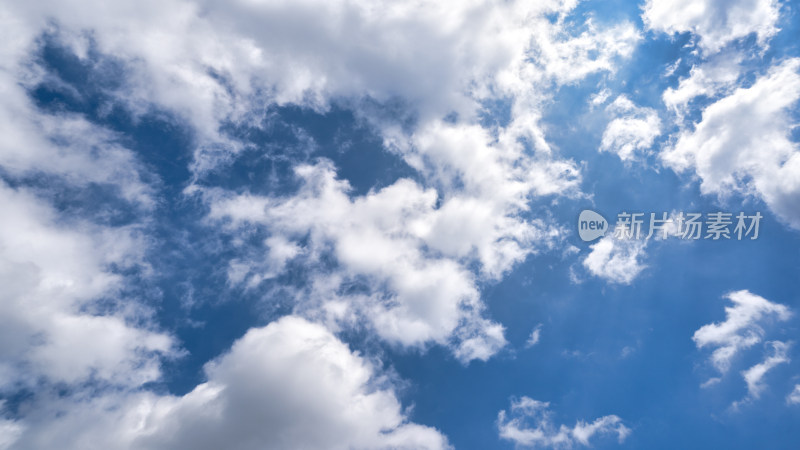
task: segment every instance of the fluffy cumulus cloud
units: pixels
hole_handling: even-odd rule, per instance
[[[0,300],[0,395],[7,399],[25,391],[25,406],[0,404],[3,416],[15,410],[15,415],[0,422],[0,448],[20,448],[18,440],[30,426],[28,420],[50,409],[37,407],[48,398],[57,398],[70,410],[100,391],[126,392],[161,378],[161,359],[178,356],[174,338],[154,326],[153,311],[132,283],[147,277],[150,270],[147,260],[148,240],[142,223],[135,221],[126,225],[113,225],[115,211],[107,209],[97,212],[72,197],[73,191],[86,196],[94,188],[103,189],[110,204],[125,204],[130,214],[147,213],[155,206],[154,189],[145,180],[142,165],[115,133],[76,114],[59,111],[44,114],[29,97],[27,90],[48,77],[28,53],[40,29],[30,28],[23,19],[10,13],[6,4],[0,7],[1,34],[0,89],[3,99],[0,105],[0,166],[0,202],[3,206],[3,219],[0,223],[0,280],[4,287]],[[35,183],[29,187],[30,180],[47,180],[54,188]],[[58,443],[33,448],[59,447]]]
[[[139,165],[131,151],[122,146],[112,132],[97,126],[77,115],[43,115],[36,111],[22,86],[18,85],[16,80],[5,77],[9,72],[1,72],[0,77],[0,91],[5,99],[0,106],[0,132],[4,137],[0,144],[0,164],[10,175],[25,176],[43,174],[60,176],[72,184],[85,186],[91,184],[104,185],[117,192],[127,201],[140,208],[151,208],[154,204],[153,189],[141,179]]]
[[[693,171],[701,181],[701,191],[705,194],[712,194],[724,197],[734,192],[762,199],[774,213],[795,228],[800,228],[800,158],[800,149],[790,136],[793,120],[791,112],[800,97],[800,58],[786,60],[774,66],[747,88],[738,88],[729,95],[708,106],[703,112],[702,119],[694,128],[681,131],[673,145],[666,148],[661,155],[665,164],[678,172]]]
[[[602,77],[611,86],[617,66],[635,50],[643,35],[633,22],[603,22],[577,8],[576,0],[525,1],[209,0],[46,0],[0,3],[0,284],[0,399],[0,449],[296,449],[450,449],[440,430],[414,422],[412,405],[402,405],[397,375],[347,346],[345,336],[365,334],[370,349],[447,347],[458,361],[488,360],[506,345],[505,326],[492,318],[480,288],[497,282],[525,260],[564,246],[569,234],[553,215],[537,215],[538,207],[581,197],[583,163],[564,156],[552,142],[546,115],[561,88]],[[693,33],[691,70],[660,97],[677,122],[665,126],[667,115],[605,88],[590,100],[590,109],[604,106],[608,122],[598,147],[627,163],[646,160],[664,130],[675,129],[658,154],[666,167],[699,178],[702,193],[722,197],[734,193],[761,199],[781,219],[800,230],[800,151],[791,132],[800,95],[800,58],[776,60],[737,88],[752,60],[736,47],[749,39],[763,52],[778,31],[778,0],[645,1],[641,14],[646,28],[664,33]],[[275,300],[258,289],[274,288],[294,300],[288,315],[247,331],[226,351],[203,366],[204,382],[167,393],[162,361],[182,355],[177,338],[156,324],[184,317],[159,317],[148,294],[160,233],[165,200],[193,210],[192,225],[217,238],[212,270],[225,278],[218,286],[265,304]],[[296,176],[278,190],[235,188],[215,182],[248,156],[270,158],[281,142],[257,142],[268,132],[269,112],[282,108],[315,115],[344,110],[373,138],[370,151],[387,152],[403,161],[403,175],[357,192],[331,159],[281,155],[285,169]],[[710,348],[712,366],[725,375],[740,352],[763,344],[763,360],[741,371],[749,401],[763,396],[771,370],[789,362],[790,342],[765,340],[767,323],[789,319],[789,308],[745,291],[729,293],[725,321],[702,326],[692,337],[698,349]],[[522,397],[496,416],[499,437],[520,447],[568,448],[627,437],[631,430],[614,414],[565,426],[555,422],[548,403]],[[610,283],[630,284],[644,271],[645,240],[620,241],[609,236],[593,244],[581,262],[587,272]],[[186,133],[190,158],[153,163],[118,118],[136,125],[153,115]],[[47,64],[51,44],[91,71],[100,102]],[[62,92],[86,111],[37,98],[38,89]],[[531,331],[525,346],[540,345],[541,323]],[[163,163],[180,174],[176,183],[154,166]],[[708,101],[698,122],[692,108],[700,98]],[[785,402],[800,403],[797,386]],[[88,205],[99,191],[103,206]]]
[[[141,325],[147,322],[147,310],[133,299],[125,298],[121,293],[126,281],[112,270],[112,266],[132,268],[141,263],[141,240],[132,229],[103,227],[89,223],[62,224],[63,218],[45,201],[26,191],[0,183],[0,202],[3,206],[4,217],[0,224],[0,278],[5,287],[0,298],[0,389],[5,390],[21,385],[34,385],[39,382],[77,384],[93,379],[126,386],[139,384],[159,378],[159,355],[170,354],[173,345],[170,337]]]
[[[0,223],[0,279],[5,287],[0,297],[0,394],[11,397],[20,390],[30,392],[20,416],[0,422],[0,448],[46,448],[61,447],[61,443],[54,441],[41,445],[24,446],[19,442],[38,415],[48,412],[80,410],[82,402],[90,400],[98,392],[126,392],[140,388],[143,384],[161,379],[161,358],[178,356],[172,336],[155,329],[151,322],[152,311],[126,289],[130,282],[122,273],[148,270],[144,258],[145,240],[135,227],[110,227],[67,216],[56,209],[45,199],[24,188],[15,188],[0,182],[0,201],[4,209],[4,218]],[[55,398],[61,407],[53,409],[47,398]],[[91,448],[83,444],[74,448]],[[5,416],[5,405],[0,403]]]
[[[559,227],[541,220],[525,218],[531,197],[553,195],[577,196],[580,176],[576,163],[558,158],[546,142],[538,122],[538,111],[549,87],[599,71],[612,70],[615,59],[629,55],[639,36],[628,23],[607,31],[592,27],[577,39],[567,36],[541,14],[548,11],[564,15],[571,7],[554,10],[548,7],[521,13],[527,23],[507,22],[508,28],[524,35],[522,47],[508,47],[510,55],[488,75],[470,79],[471,90],[460,89],[459,95],[471,99],[471,108],[454,110],[461,115],[457,122],[426,116],[429,99],[413,106],[422,116],[410,132],[389,121],[372,119],[389,149],[399,155],[422,176],[423,183],[402,179],[379,191],[352,199],[346,181],[336,179],[335,168],[326,163],[296,169],[305,186],[291,198],[273,198],[231,194],[197,185],[191,189],[205,194],[211,208],[211,219],[226,219],[234,224],[257,224],[294,242],[310,232],[312,248],[303,250],[312,259],[330,244],[343,271],[316,277],[312,292],[302,298],[300,309],[322,314],[340,325],[364,317],[384,339],[404,345],[419,346],[431,342],[451,344],[460,360],[486,359],[506,343],[501,326],[482,317],[484,307],[476,286],[477,278],[497,279],[529,255],[554,244],[564,233]],[[499,95],[511,99],[511,116],[509,125],[491,131],[474,121],[481,100]],[[369,278],[371,287],[367,295],[343,296],[331,292],[357,276]],[[243,271],[260,265],[258,261],[237,264],[235,277],[244,278]],[[474,66],[461,76],[473,76]],[[463,85],[449,82],[447,89]],[[477,265],[477,275],[468,269]]]
[[[690,103],[698,97],[715,98],[721,93],[730,94],[734,89],[742,71],[741,65],[745,56],[736,51],[727,51],[713,55],[702,62],[692,66],[688,75],[680,80],[678,86],[667,88],[662,96],[665,105],[682,120],[689,110]]]
[[[616,153],[624,162],[640,158],[646,155],[660,133],[661,122],[656,111],[651,108],[638,107],[625,96],[620,96],[605,109],[615,118],[608,124],[603,134],[599,151],[606,151]]]
[[[560,230],[550,230],[543,234],[544,224],[541,220],[526,221],[520,215],[527,211],[530,197],[557,194],[576,194],[577,185],[580,180],[578,170],[571,162],[542,160],[536,157],[530,158],[518,142],[507,145],[495,142],[488,130],[476,125],[453,125],[436,121],[416,131],[407,145],[395,142],[410,165],[426,176],[437,189],[429,195],[442,195],[443,203],[435,214],[416,232],[433,248],[447,256],[460,259],[471,257],[480,261],[483,275],[496,279],[550,237],[556,237]]]
[[[794,58],[773,60],[765,71],[754,55],[731,43],[745,37],[755,35],[754,51],[763,50],[778,31],[779,2],[770,0],[738,1],[676,2],[647,2],[642,18],[651,28],[668,32],[691,32],[696,34],[702,51],[687,76],[681,79],[677,86],[665,89],[662,97],[665,104],[676,116],[679,131],[664,148],[661,157],[664,164],[679,173],[689,173],[699,179],[702,193],[724,198],[733,194],[754,197],[764,201],[777,216],[794,228],[800,228],[800,218],[797,214],[800,189],[798,185],[799,149],[792,135],[793,124],[797,121],[795,107],[800,96],[800,60]],[[694,112],[697,99],[713,101],[701,111],[701,119],[694,124],[687,120]]]
[[[349,349],[331,333],[364,322],[384,340],[402,346],[447,345],[459,360],[488,359],[506,344],[503,326],[487,318],[479,289],[481,282],[497,280],[530,255],[560,243],[565,231],[550,220],[531,218],[530,200],[547,196],[580,197],[580,165],[552,149],[540,124],[542,111],[558,87],[601,72],[612,72],[619,60],[631,55],[641,35],[629,22],[599,26],[590,20],[574,35],[568,22],[577,2],[431,2],[158,0],[109,2],[69,1],[0,4],[0,135],[0,163],[4,177],[26,180],[44,175],[75,189],[100,186],[140,215],[129,227],[114,227],[62,215],[42,193],[7,184],[0,185],[0,197],[11,218],[0,224],[0,276],[9,287],[2,294],[0,383],[5,387],[32,382],[71,387],[68,396],[43,388],[19,414],[0,422],[0,443],[18,448],[415,448],[447,448],[447,440],[435,430],[408,422],[392,389],[372,365]],[[37,58],[47,39],[57,42],[82,62],[104,70],[94,57],[113,59],[123,70],[115,84],[101,87],[106,97],[135,121],[152,111],[167,112],[170,120],[190,125],[193,140],[192,180],[186,192],[207,200],[210,228],[224,223],[231,235],[253,226],[268,235],[258,255],[234,237],[229,260],[220,262],[230,285],[252,287],[279,276],[293,260],[313,263],[308,285],[298,291],[295,316],[249,332],[228,353],[206,367],[208,381],[184,396],[159,395],[141,389],[143,383],[160,380],[160,358],[176,355],[173,338],[155,329],[142,302],[126,297],[127,273],[147,270],[148,238],[139,235],[157,206],[159,181],[113,131],[81,114],[39,109],[28,93],[37,84],[64,84],[47,73]],[[295,165],[301,184],[296,192],[275,198],[204,185],[203,175],[233,161],[250,143],[228,130],[262,126],[264,105],[295,105],[323,112],[339,101],[380,135],[384,149],[401,156],[418,175],[356,197],[329,161]],[[583,443],[608,427],[625,428],[604,420],[571,428],[570,439]],[[488,126],[481,120],[487,103],[508,104],[508,122]],[[401,104],[401,119],[373,114],[365,105]]]
[[[142,178],[140,165],[131,151],[123,146],[117,136],[109,130],[90,122],[80,115],[62,112],[55,114],[41,114],[27,94],[29,89],[38,83],[52,82],[28,52],[35,50],[35,39],[43,30],[38,30],[6,9],[9,5],[1,5],[0,10],[0,42],[0,93],[3,99],[0,105],[0,164],[7,174],[13,176],[56,176],[73,185],[84,186],[94,184],[106,186],[137,207],[150,208],[154,205],[153,190]]]
[[[48,77],[29,52],[35,49],[36,37],[45,30],[33,26],[4,3],[0,8],[0,56],[0,135],[0,167],[5,181],[0,181],[0,202],[3,206],[3,219],[0,223],[0,278],[5,287],[0,295],[0,388],[5,396],[21,388],[61,386],[71,390],[91,381],[122,388],[135,387],[160,377],[160,357],[176,355],[172,337],[155,329],[151,321],[152,311],[127,290],[130,281],[123,273],[147,272],[146,254],[147,240],[138,224],[112,226],[102,217],[80,217],[62,209],[71,200],[69,192],[99,186],[108,191],[108,196],[132,206],[131,210],[149,212],[155,204],[153,189],[144,179],[143,168],[132,151],[123,146],[115,133],[76,114],[62,112],[44,113],[36,107],[26,91]],[[46,179],[63,191],[54,201],[51,191],[40,186],[25,187],[27,179]]]
[[[118,394],[111,394],[64,409],[57,398],[21,428],[14,428],[14,422],[5,422],[15,439],[12,449],[56,448],[73,449],[168,449],[181,448],[210,449],[227,448],[239,450],[270,448],[279,449],[316,448],[347,449],[450,449],[446,438],[436,430],[409,422],[388,378],[384,376],[368,361],[352,351],[325,328],[297,317],[287,316],[265,327],[252,329],[236,342],[228,353],[206,365],[207,381],[183,396],[163,396],[142,392],[119,398]]]
[[[583,266],[593,275],[604,279],[612,283],[629,284],[647,267],[642,261],[645,255],[646,241],[640,240],[621,240],[609,235],[603,238],[591,246],[591,250],[583,260]]]
[[[617,57],[629,55],[638,37],[635,27],[627,23],[606,29],[591,28],[574,38],[563,31],[563,20],[574,8],[576,2],[423,2],[301,1],[232,2],[171,0],[140,2],[46,2],[6,5],[2,17],[14,26],[16,47],[33,46],[38,33],[53,22],[78,54],[87,52],[89,37],[100,51],[125,60],[130,74],[122,98],[134,110],[144,111],[152,103],[170,109],[194,125],[201,140],[194,169],[205,170],[217,163],[220,144],[235,150],[238,146],[220,131],[221,121],[247,122],[252,118],[250,111],[266,102],[291,103],[324,110],[336,98],[370,98],[382,102],[399,98],[414,106],[421,120],[440,118],[454,112],[465,118],[476,117],[482,99],[512,94],[526,99],[515,108],[515,115],[528,117],[515,127],[542,140],[535,113],[527,108],[542,100],[540,87],[549,82],[570,82],[594,72],[612,69]],[[559,17],[555,24],[548,18]]]
[[[513,442],[519,448],[572,448],[577,445],[590,446],[592,441],[603,435],[615,435],[621,444],[632,431],[623,424],[622,420],[617,415],[608,415],[599,418],[590,423],[579,419],[573,427],[554,424],[551,418],[552,413],[549,409],[549,403],[524,397],[512,400],[510,411],[503,410],[498,413],[497,422],[500,438]]]
[[[699,40],[698,44],[705,52],[714,53],[733,41],[755,34],[759,44],[764,45],[779,31],[777,27],[780,5],[777,0],[673,0],[667,1],[649,0],[645,3],[642,18],[648,28],[671,34],[689,32],[696,35]]]
[[[288,230],[295,235],[314,229],[337,244],[337,253],[350,274],[362,272],[388,283],[398,304],[389,308],[367,299],[358,310],[385,326],[385,333],[403,342],[446,341],[457,328],[462,358],[486,358],[504,343],[501,326],[477,318],[482,307],[470,273],[463,268],[470,259],[480,261],[480,276],[495,279],[561,232],[557,228],[521,219],[531,197],[545,195],[578,195],[579,165],[559,157],[550,147],[539,124],[542,106],[556,86],[577,81],[592,73],[613,70],[617,61],[631,54],[640,34],[630,22],[600,28],[591,23],[576,37],[565,31],[565,18],[574,10],[575,2],[460,2],[446,5],[438,2],[378,3],[341,1],[331,2],[192,2],[176,0],[153,2],[18,4],[4,6],[3,18],[15,27],[15,53],[19,59],[38,45],[37,36],[47,28],[78,55],[85,55],[90,47],[119,59],[127,71],[125,82],[113,94],[134,113],[147,112],[153,105],[171,112],[192,124],[198,139],[193,168],[198,174],[232,158],[245,144],[221,131],[229,123],[258,126],[260,119],[252,114],[265,104],[294,104],[323,111],[335,100],[389,102],[400,98],[417,124],[410,130],[398,123],[363,113],[384,139],[385,146],[401,155],[436,191],[403,181],[362,203],[415,219],[400,221],[414,229],[393,229],[382,222],[369,229],[375,242],[391,245],[374,268],[346,238],[355,230],[344,225],[324,225],[335,213],[330,205],[317,200],[318,216]],[[253,286],[279,272],[284,262],[295,255],[289,246],[283,256],[270,247],[270,261],[253,261],[239,256],[228,263],[230,283]],[[490,130],[478,124],[484,102],[497,99],[510,101],[510,123]],[[402,198],[405,210],[393,210],[391,205],[376,205]],[[446,200],[440,208],[431,208],[439,195]],[[407,304],[403,299],[438,299]],[[337,286],[328,278],[315,285]],[[303,194],[288,205],[301,204]]]
[[[298,309],[314,316],[321,314],[339,324],[352,320],[354,315],[365,318],[379,335],[389,341],[409,346],[421,346],[430,341],[446,344],[455,337],[455,352],[462,360],[485,359],[505,343],[502,327],[481,317],[482,306],[473,274],[458,261],[460,256],[466,257],[473,252],[480,256],[480,245],[492,246],[484,240],[498,234],[497,240],[509,240],[504,248],[519,252],[513,241],[516,236],[502,229],[493,230],[495,217],[487,210],[486,223],[476,223],[488,229],[475,231],[453,225],[464,220],[465,211],[460,199],[453,199],[436,209],[436,191],[423,189],[410,180],[402,180],[379,191],[355,198],[348,197],[349,183],[337,179],[330,163],[298,167],[297,174],[304,181],[300,192],[287,198],[258,197],[253,195],[229,195],[223,192],[210,192],[211,220],[225,220],[233,230],[254,225],[263,225],[274,235],[295,243],[308,236],[307,257],[314,258],[324,254],[329,247],[341,267],[332,273],[319,274],[310,292],[300,294]],[[334,294],[342,283],[367,276],[369,292],[351,296]],[[528,226],[530,239],[545,239],[547,230]],[[490,254],[488,261],[492,265],[497,258]]]

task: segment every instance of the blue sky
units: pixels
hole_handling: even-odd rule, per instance
[[[765,0],[523,2],[191,1],[98,2],[87,0],[0,5],[0,283],[0,449],[254,449],[797,448],[800,413],[799,315],[800,223],[800,14],[793,2]],[[615,239],[611,234],[586,243],[578,235],[578,215],[587,208],[602,214],[613,228],[621,212],[762,214],[758,239]]]

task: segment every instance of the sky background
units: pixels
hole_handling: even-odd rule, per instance
[[[238,0],[104,2],[0,2],[0,449],[210,449],[797,448],[800,441],[800,297],[800,14],[796,2],[761,0],[399,2]],[[686,240],[580,240],[577,219],[583,209],[598,211],[613,225],[620,212],[762,214],[758,239]]]

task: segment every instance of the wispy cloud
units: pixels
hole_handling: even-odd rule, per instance
[[[513,442],[518,448],[570,448],[577,444],[589,446],[592,440],[601,435],[609,434],[615,435],[621,444],[632,431],[623,424],[621,419],[615,415],[608,415],[599,418],[590,423],[579,419],[573,427],[554,424],[551,419],[550,404],[527,397],[522,397],[518,399],[512,399],[510,411],[503,410],[498,413],[497,424],[500,438]]]

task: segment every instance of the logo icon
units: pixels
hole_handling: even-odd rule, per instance
[[[604,236],[608,228],[608,223],[604,217],[598,213],[591,210],[583,210],[580,214],[578,220],[578,232],[581,239],[586,242],[592,241],[602,236]]]

